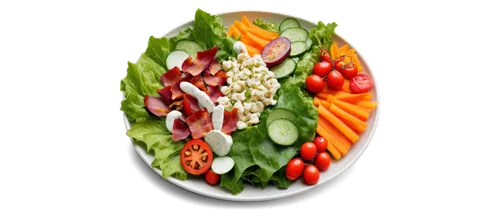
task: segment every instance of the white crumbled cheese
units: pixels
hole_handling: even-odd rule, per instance
[[[237,124],[238,129],[244,129],[259,122],[260,113],[265,110],[265,106],[274,105],[278,102],[274,98],[280,86],[273,72],[268,70],[260,54],[256,54],[251,58],[247,53],[239,53],[236,59],[232,57],[228,60],[222,62],[222,67],[228,77],[227,82],[228,86],[221,87],[221,91],[224,96],[217,99],[218,103],[224,106],[226,110],[238,109],[239,120]]]

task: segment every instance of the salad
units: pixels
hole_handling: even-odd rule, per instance
[[[318,22],[317,26],[309,30],[304,29],[297,20],[288,17],[278,24],[259,19],[251,20],[244,16],[225,29],[221,18],[197,9],[193,26],[180,31],[175,37],[149,37],[148,47],[136,63],[128,62],[127,75],[121,80],[120,89],[125,96],[120,106],[132,126],[126,133],[136,143],[144,146],[145,150],[154,155],[153,167],[160,169],[164,178],[171,176],[181,180],[202,176],[209,185],[219,185],[221,189],[236,194],[243,191],[245,183],[264,188],[270,184],[286,190],[294,181],[302,179],[308,185],[316,185],[322,171],[326,171],[330,166],[347,154],[349,150],[366,128],[370,113],[378,104],[372,100],[373,79],[365,73],[355,50],[346,45],[340,46],[332,40],[337,24]]]

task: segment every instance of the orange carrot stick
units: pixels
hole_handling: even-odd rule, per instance
[[[259,53],[262,51],[263,47],[262,47],[254,41],[248,38],[247,36],[243,35],[242,36],[240,39],[240,41],[247,45],[251,46],[257,49],[258,51],[259,49]]]
[[[266,31],[260,28],[255,26],[256,27],[252,27],[248,28],[248,32],[249,32],[261,38],[269,41],[274,39],[278,37],[278,35],[268,31]]]
[[[330,135],[334,138],[338,140],[341,144],[343,146],[349,150],[351,145],[351,142],[347,139],[345,135],[340,132],[337,128],[330,123],[329,124],[328,120],[323,117],[319,116],[321,117],[318,117],[318,124],[326,130],[327,130]]]
[[[317,92],[315,96],[320,98],[324,100],[327,100],[328,95],[332,95],[331,94],[324,92],[319,92],[318,94]]]
[[[327,133],[329,132],[322,127],[318,125],[317,129],[316,130],[319,135],[323,137],[327,140],[327,148],[329,152],[333,155],[336,160],[340,159],[341,155],[342,155],[340,151],[335,147],[334,142],[338,143],[339,142]]]
[[[369,101],[365,100],[360,100],[362,101],[359,101],[355,104],[361,107],[367,108],[368,109],[372,109],[377,107],[378,103],[376,102]]]
[[[364,121],[365,121],[369,118],[370,112],[370,110],[356,105],[339,100],[335,99],[333,99],[332,102],[337,106],[346,112]]]
[[[325,101],[324,100],[320,98],[315,96],[313,100],[313,103],[315,106],[319,106],[321,103],[321,101]]]
[[[331,113],[331,112],[321,105],[318,108],[318,113],[326,119],[333,125],[341,131],[350,141],[350,142],[355,143],[359,138],[359,136],[350,128],[337,117]]]
[[[250,27],[254,26],[253,25],[247,17],[248,16],[242,16],[242,22],[245,26]]]
[[[369,100],[372,98],[372,94],[370,93],[368,93],[354,94],[341,91],[339,91],[334,94],[335,99],[340,100],[351,103],[355,103],[360,101],[363,100]]]
[[[261,51],[256,48],[245,43],[244,44],[250,56],[252,56],[256,54],[260,54]]]
[[[240,37],[241,36],[241,32],[233,25],[231,25],[228,31],[228,35],[233,37],[236,38]]]
[[[267,45],[270,41],[260,38],[249,32],[245,35],[250,39],[258,44],[263,47]]]
[[[367,125],[365,122],[356,117],[344,111],[340,108],[334,104],[331,104],[329,108],[330,113],[331,112],[340,119],[347,125],[356,132],[358,133],[362,133],[366,127]]]

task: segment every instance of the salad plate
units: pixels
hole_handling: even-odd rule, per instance
[[[381,89],[374,69],[361,50],[338,31],[338,23],[304,17],[272,9],[231,9],[209,12],[202,9],[194,11],[193,17],[157,35],[152,35],[146,40],[147,45],[134,61],[126,62],[126,74],[120,81],[120,106],[121,122],[128,139],[140,158],[155,172],[169,182],[193,193],[220,200],[247,202],[269,201],[293,197],[321,187],[342,175],[361,159],[375,139],[381,117],[382,105]]]

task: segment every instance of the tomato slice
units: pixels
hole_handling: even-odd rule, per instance
[[[195,140],[191,140],[186,143],[181,150],[180,157],[181,164],[186,171],[190,174],[195,175],[200,175],[206,172],[211,166],[213,159],[213,154],[211,149],[209,145],[205,142],[196,138]]]
[[[373,81],[368,75],[364,74],[357,74],[350,82],[349,89],[350,87],[351,92],[356,94],[359,93],[364,93],[370,91],[373,87]]]

